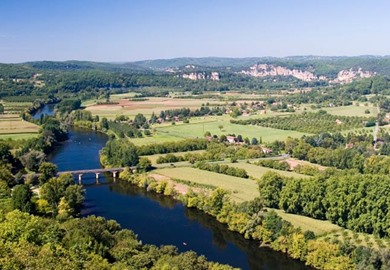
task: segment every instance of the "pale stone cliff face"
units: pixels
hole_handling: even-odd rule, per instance
[[[211,72],[211,74],[207,74],[204,72],[192,72],[190,73],[186,73],[182,74],[182,78],[193,80],[204,80],[209,79],[214,81],[218,81],[220,79],[219,74],[218,72]]]
[[[204,73],[199,73],[191,72],[193,73],[183,74],[182,77],[184,78],[192,80],[204,80],[206,76],[205,75]]]
[[[219,81],[219,73],[217,72],[212,72],[210,78],[211,80],[215,81]]]
[[[255,64],[248,69],[250,70],[242,70],[241,73],[247,75],[256,77],[277,76],[291,76],[299,79],[305,81],[313,81],[326,80],[332,83],[349,83],[356,79],[363,78],[367,78],[376,74],[369,71],[363,71],[360,67],[357,69],[342,70],[338,73],[337,78],[331,80],[323,76],[317,76],[311,72],[295,69],[289,69],[281,66],[277,66],[265,64]]]
[[[359,67],[357,70],[353,70],[352,68],[348,70],[342,70],[340,71],[335,79],[330,81],[330,83],[350,83],[355,79],[363,78],[367,78],[371,77],[375,75],[375,73],[368,71],[363,71],[362,68]]]
[[[241,73],[252,76],[256,77],[277,76],[292,76],[301,80],[306,81],[314,81],[327,79],[323,76],[319,77],[308,71],[304,71],[295,69],[289,69],[284,67],[265,64],[256,64],[252,66],[251,66],[249,70],[245,70],[241,71]]]

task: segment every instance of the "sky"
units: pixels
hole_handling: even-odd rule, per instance
[[[279,57],[301,55],[344,56],[367,55],[389,55],[390,33],[390,1],[384,0],[191,0],[0,0],[0,63],[11,63],[44,60],[60,61],[67,60],[83,60],[105,62],[123,62],[152,59],[162,59],[180,57],[253,57],[272,56]]]

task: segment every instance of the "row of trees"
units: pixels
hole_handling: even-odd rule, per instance
[[[176,155],[172,153],[167,154],[163,156],[159,156],[156,161],[157,164],[166,163],[171,163],[183,161],[188,161],[193,164],[200,161],[220,161],[229,158],[233,161],[237,160],[257,158],[265,156],[260,146],[233,145],[230,145],[213,141],[208,143],[205,152],[189,152],[182,155]]]
[[[261,166],[275,169],[280,170],[286,171],[290,170],[290,168],[289,164],[285,161],[276,160],[268,159],[262,159],[264,160],[259,160],[254,164]]]
[[[249,178],[248,174],[247,173],[244,169],[233,167],[226,165],[214,163],[200,162],[194,163],[194,167],[203,170],[205,170],[222,174],[224,174],[237,177],[245,178]]]
[[[207,149],[206,148],[208,143],[206,139],[186,139],[181,141],[175,142],[169,142],[156,144],[142,145],[137,147],[137,151],[138,155],[146,155],[161,154],[178,152],[182,152]]]
[[[188,108],[174,109],[161,111],[159,114],[159,117],[164,120],[168,118],[171,119],[175,117],[184,118],[196,117],[208,115],[222,115],[226,112],[226,108],[222,106],[209,108],[211,107],[207,106],[203,106],[203,105],[198,109],[196,109],[192,111]],[[149,122],[153,123],[157,122],[157,116],[153,115],[152,116]]]

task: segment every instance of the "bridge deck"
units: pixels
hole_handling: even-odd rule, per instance
[[[69,173],[74,174],[78,174],[95,173],[113,172],[119,172],[124,170],[126,168],[124,167],[120,167],[118,168],[112,168],[94,169],[77,170],[67,171],[61,171],[57,173],[59,175]],[[130,168],[133,169],[135,168]]]
[[[120,167],[116,168],[103,168],[91,169],[79,170],[61,171],[57,172],[57,175],[66,174],[66,173],[75,174],[81,174],[94,173],[115,172],[119,172],[123,171],[126,167]],[[38,173],[34,173],[36,174],[29,174],[35,176],[39,176],[42,174]],[[134,170],[137,168],[135,167],[128,167],[132,170]],[[28,175],[24,175],[25,178]]]

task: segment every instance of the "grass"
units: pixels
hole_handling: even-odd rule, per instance
[[[352,116],[371,117],[375,117],[377,114],[377,108],[371,104],[368,104],[368,106],[364,106],[364,104],[359,104],[359,106],[355,104],[354,105],[326,108],[321,108],[321,109],[326,111],[330,114],[334,115],[347,116]],[[368,114],[365,113],[365,109],[366,111],[367,109],[371,112]]]
[[[203,137],[204,133],[208,131],[219,136],[223,134],[240,134],[244,137],[253,138],[260,138],[261,136],[263,142],[272,142],[276,140],[283,140],[289,136],[292,137],[299,138],[306,134],[305,133],[294,131],[276,129],[250,125],[239,125],[230,123],[230,118],[225,116],[210,116],[204,118],[203,121],[199,122],[194,121],[193,123],[185,124],[182,123],[174,125],[160,127],[156,127],[157,137],[162,133],[179,138]],[[219,125],[224,128],[219,129]]]
[[[357,246],[370,247],[377,250],[383,248],[390,248],[390,244],[388,240],[381,238],[383,239],[378,238],[371,234],[361,233],[357,233],[347,229],[341,229],[341,231],[331,232],[322,236],[321,238],[325,240],[327,240],[331,242],[334,241],[338,241],[342,242],[347,240],[352,244]]]
[[[310,176],[305,175],[287,171],[278,170],[255,165],[243,162],[238,162],[240,163],[227,163],[226,165],[233,167],[240,168],[246,170],[249,176],[256,178],[261,178],[266,172],[271,171],[275,172],[279,174],[287,177],[302,178],[310,178]]]
[[[252,180],[230,176],[202,170],[186,167],[182,167],[178,168],[172,168],[158,169],[153,171],[153,173],[163,175],[172,178],[180,179],[192,182],[203,185],[210,185],[224,189],[231,192],[229,195],[234,201],[239,202],[249,201],[259,196],[259,194],[256,182]]]
[[[157,143],[174,142],[178,140],[178,138],[170,135],[168,134],[155,134],[152,136],[146,136],[142,138],[133,138],[129,139],[131,142],[138,146],[139,145],[144,145]]]
[[[0,134],[0,139],[1,139],[8,140],[6,139],[19,140],[28,139],[37,137],[39,135],[36,133],[20,133],[18,134]]]
[[[313,231],[316,235],[320,235],[332,232],[340,231],[342,228],[337,225],[333,224],[329,221],[319,220],[299,215],[292,214],[286,213],[282,210],[274,209],[281,218],[289,222],[295,227],[300,227],[303,231],[307,231],[308,230]]]

